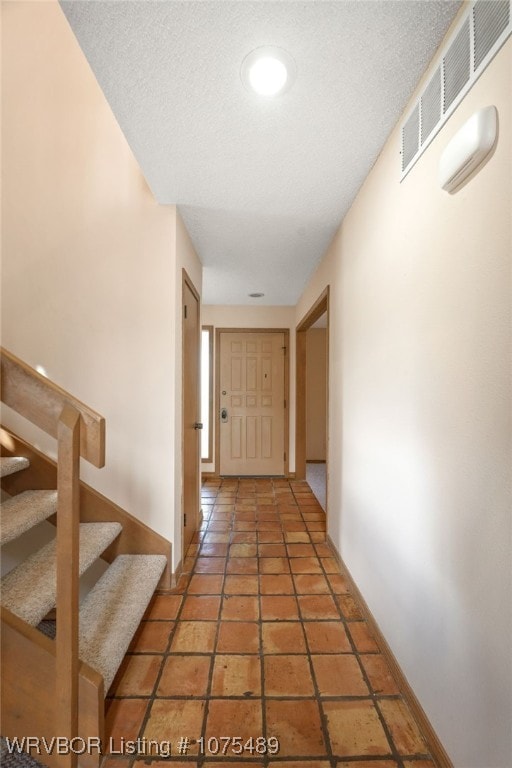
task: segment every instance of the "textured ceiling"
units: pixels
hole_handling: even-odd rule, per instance
[[[203,302],[217,304],[295,304],[401,113],[460,5],[459,0],[341,0],[337,2],[171,0],[127,2],[123,0],[61,0],[61,5],[158,202],[178,206],[204,267]],[[282,47],[294,57],[297,67],[296,81],[288,92],[271,100],[250,94],[242,84],[239,71],[245,55],[263,44]],[[266,293],[263,299],[247,298],[254,290]]]

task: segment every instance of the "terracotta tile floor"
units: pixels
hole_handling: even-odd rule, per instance
[[[325,515],[306,483],[276,479],[233,479],[204,483],[202,490],[203,524],[184,561],[183,574],[176,589],[155,596],[115,680],[107,702],[106,735],[112,750],[104,765],[131,768],[150,764],[159,768],[171,762],[176,766],[220,765],[297,768],[435,768],[424,741],[398,688],[325,539]],[[179,754],[178,741],[188,739],[186,754]]]

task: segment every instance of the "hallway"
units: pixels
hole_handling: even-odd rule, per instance
[[[116,753],[105,762],[106,767],[140,765],[149,758],[165,758],[163,743],[171,744],[171,757],[185,764],[176,747],[182,737],[188,740],[186,764],[242,761],[257,766],[275,762],[271,754],[260,756],[262,737],[279,739],[277,758],[287,768],[301,764],[319,768],[349,768],[433,768],[434,763],[370,633],[325,540],[325,515],[306,482],[275,479],[231,479],[204,483],[202,490],[204,520],[198,541],[191,546],[178,587],[170,593],[157,594],[115,680],[107,712],[106,735]],[[138,755],[127,755],[122,740],[142,740]],[[268,741],[269,753],[277,749],[274,739]],[[220,737],[239,737],[228,742]]]

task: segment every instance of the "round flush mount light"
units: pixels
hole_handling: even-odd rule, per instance
[[[295,59],[286,51],[278,47],[265,46],[256,49],[247,55],[242,63],[241,72],[241,78],[244,85],[248,90],[262,96],[271,97],[283,93],[289,89],[294,81],[296,73]]]
[[[260,292],[255,292],[248,294],[249,297],[254,298],[259,298],[264,297],[264,293]]]

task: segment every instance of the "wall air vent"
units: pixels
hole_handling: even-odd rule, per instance
[[[474,0],[434,62],[435,72],[406,117],[401,130],[401,161],[402,181],[471,88],[512,32],[511,0]]]
[[[443,111],[446,112],[468,82],[470,78],[470,63],[471,59],[470,44],[470,21],[468,17],[463,24],[453,42],[447,51],[443,61],[444,92],[443,97]]]

